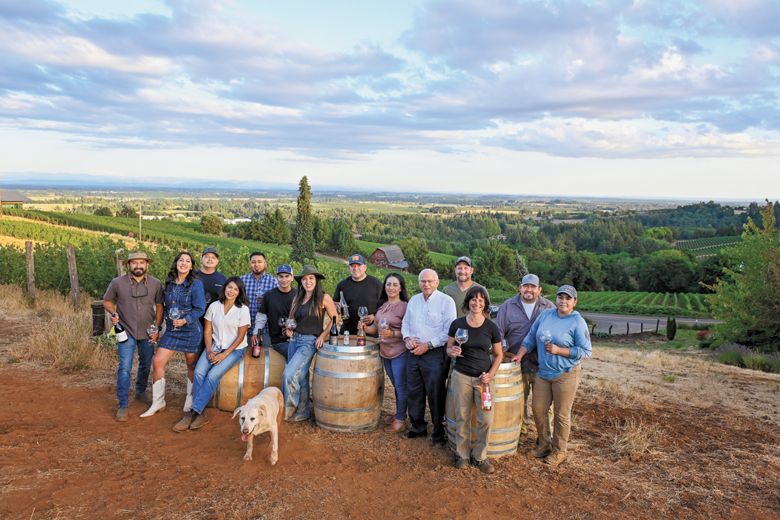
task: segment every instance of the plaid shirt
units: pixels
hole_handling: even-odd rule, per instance
[[[249,301],[249,307],[251,319],[251,323],[249,331],[254,331],[256,315],[260,305],[260,300],[265,293],[270,290],[278,287],[278,283],[275,277],[265,272],[258,280],[251,272],[242,276],[241,279],[245,287],[247,297]]]

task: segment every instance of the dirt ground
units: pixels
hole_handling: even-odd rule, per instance
[[[660,517],[774,519],[780,517],[780,377],[717,365],[693,353],[677,355],[617,347],[600,347],[585,365],[585,377],[576,399],[569,462],[553,471],[530,456],[533,435],[522,440],[518,454],[496,460],[497,473],[487,477],[474,468],[455,470],[448,449],[430,446],[429,441],[376,432],[358,435],[330,433],[311,424],[283,424],[278,465],[269,466],[267,433],[255,445],[255,461],[242,462],[245,446],[229,413],[210,411],[211,421],[200,431],[177,434],[170,429],[180,416],[184,375],[180,362],[169,374],[168,408],[149,419],[139,419],[143,405],[132,403],[128,423],[113,421],[115,397],[111,370],[66,374],[18,360],[8,352],[36,322],[27,315],[0,310],[0,519],[85,518],[305,519],[368,518],[656,518]],[[393,409],[391,390],[387,390],[383,416]]]

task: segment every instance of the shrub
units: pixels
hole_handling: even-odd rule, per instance
[[[671,341],[675,338],[677,330],[677,324],[676,319],[672,317],[667,319],[666,335],[668,340]]]
[[[750,353],[742,356],[742,362],[745,367],[751,369],[756,370],[767,371],[767,372],[771,371],[771,364],[769,360],[766,355],[758,353]]]

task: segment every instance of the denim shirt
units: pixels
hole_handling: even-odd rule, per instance
[[[186,281],[182,284],[166,283],[164,294],[165,309],[166,331],[161,340],[160,345],[167,348],[183,345],[198,345],[202,342],[203,331],[199,318],[205,314],[205,295],[203,283],[198,279],[194,279],[191,284]],[[188,324],[175,330],[169,312],[174,302],[179,309],[182,317]]]

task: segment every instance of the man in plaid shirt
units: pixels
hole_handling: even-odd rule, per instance
[[[250,331],[253,331],[250,340],[250,346],[252,347],[258,344],[258,335],[254,334],[256,315],[260,306],[263,296],[268,291],[279,286],[275,277],[265,272],[267,264],[265,255],[261,252],[253,252],[250,256],[251,272],[240,277],[245,287],[247,297],[249,301],[249,307],[251,319]],[[259,339],[262,344],[262,336]]]

